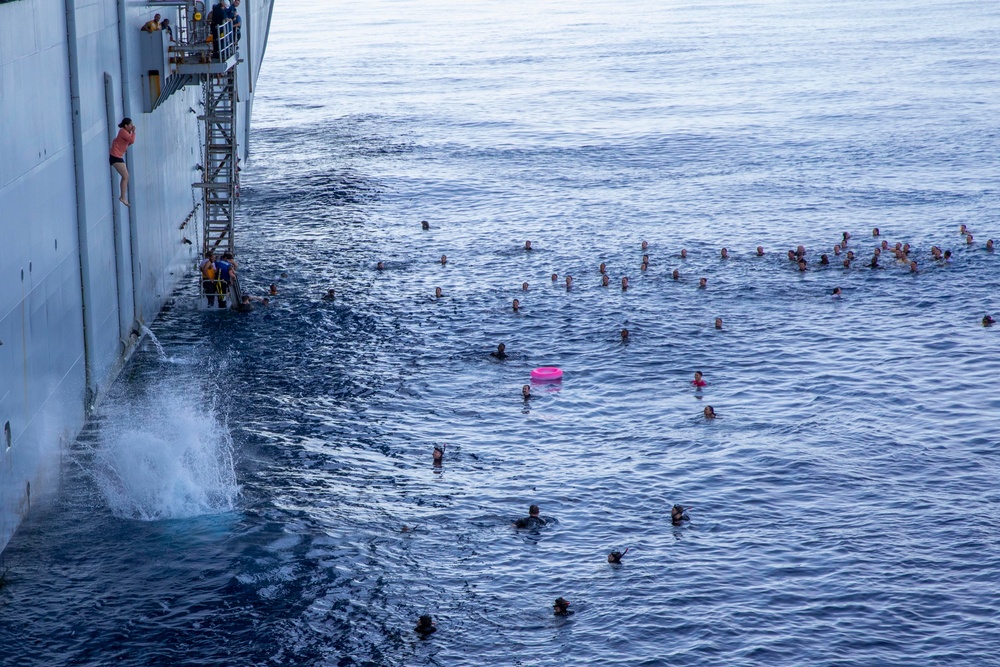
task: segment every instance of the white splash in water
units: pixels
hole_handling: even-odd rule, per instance
[[[149,398],[133,404],[108,406],[109,413],[101,428],[101,437],[95,452],[94,477],[115,516],[151,521],[220,513],[233,510],[239,490],[236,480],[232,442],[228,431],[204,405],[204,397],[195,389],[186,392],[175,389],[161,388],[149,393]]]
[[[154,344],[158,352],[160,360],[163,361],[167,360],[167,356],[163,347],[153,332],[145,325],[141,325],[141,330],[144,335],[149,337],[150,341]]]

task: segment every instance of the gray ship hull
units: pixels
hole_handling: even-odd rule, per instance
[[[139,28],[156,13],[173,18],[178,10],[173,4],[127,4],[122,0],[17,0],[0,3],[0,430],[0,551],[4,548],[32,504],[57,490],[61,456],[82,428],[89,412],[114,380],[138,343],[140,326],[153,320],[180,281],[189,278],[201,245],[201,194],[191,185],[201,179],[198,169],[202,154],[201,89],[197,84],[179,89],[150,113],[144,113]],[[241,150],[244,156],[254,84],[264,55],[272,0],[247,0],[240,8],[243,26],[237,77],[239,91],[238,122]],[[128,151],[131,209],[117,202],[118,179],[108,163],[109,145],[123,116],[134,119],[138,139]]]

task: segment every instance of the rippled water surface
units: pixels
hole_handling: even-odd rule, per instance
[[[64,461],[61,496],[31,516],[3,556],[9,571],[0,594],[0,647],[3,665],[987,665],[1000,654],[999,330],[980,326],[984,313],[998,313],[998,257],[983,248],[1000,230],[996,180],[1000,9],[986,2],[524,2],[322,2],[278,3],[255,101],[252,159],[243,172],[239,246],[243,280],[259,296],[275,281],[279,292],[269,306],[243,316],[197,309],[193,280],[152,328],[165,350],[144,347]],[[890,243],[909,242],[918,272],[884,255],[881,269],[868,269],[874,225]],[[534,385],[529,403],[520,398],[532,367],[563,367],[561,385]],[[547,526],[519,532],[510,525],[532,503],[540,504]],[[432,613],[440,630],[423,642],[411,630],[419,614]],[[832,250],[845,230],[858,260],[847,270]],[[671,504],[691,505],[690,524],[671,526]],[[809,268],[801,274],[784,254],[802,243]],[[554,618],[550,606],[557,595],[570,599],[574,615]],[[930,259],[933,244],[955,253],[949,264]],[[448,443],[443,466],[431,465],[435,443]],[[627,548],[622,566],[608,565],[607,552]],[[511,356],[501,363],[488,355],[501,341]],[[709,385],[697,392],[689,382],[702,370]],[[612,285],[600,286],[599,263],[606,262]]]

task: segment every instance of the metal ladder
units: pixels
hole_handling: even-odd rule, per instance
[[[224,74],[207,74],[203,81],[205,112],[199,119],[205,122],[203,173],[202,181],[193,185],[202,189],[202,198],[204,217],[203,252],[221,253],[226,252],[235,253],[234,238],[235,206],[238,193],[237,101],[236,68],[231,66]]]

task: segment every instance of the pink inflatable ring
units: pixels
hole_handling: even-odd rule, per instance
[[[556,367],[540,367],[531,371],[531,379],[537,381],[556,381],[562,379],[563,373],[561,369]]]

